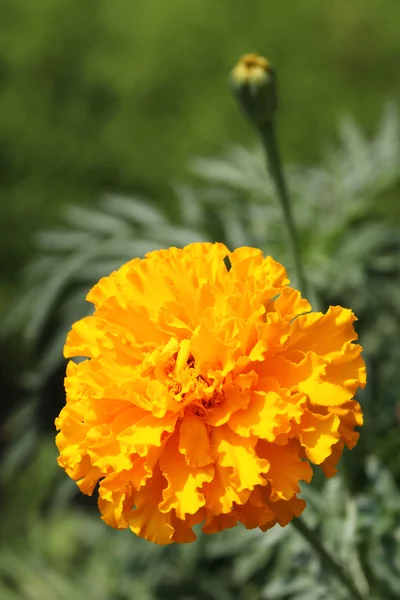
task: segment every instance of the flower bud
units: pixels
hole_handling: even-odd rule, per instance
[[[231,72],[231,85],[234,93],[241,107],[250,120],[258,126],[266,122],[271,121],[277,108],[276,80],[275,73],[267,59],[257,54],[253,53],[242,56],[237,64]]]

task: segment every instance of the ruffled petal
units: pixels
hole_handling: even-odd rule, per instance
[[[353,395],[353,392],[339,385],[334,384],[315,378],[309,378],[309,379],[299,384],[298,389],[302,392],[307,395],[311,403],[323,406],[331,406],[340,405],[345,403],[352,399]]]
[[[269,481],[271,488],[270,500],[288,500],[301,491],[299,484],[300,480],[310,482],[313,474],[312,468],[308,462],[300,459],[298,445],[295,440],[291,440],[286,444],[281,446],[260,440],[257,445],[257,451],[258,455],[263,457],[269,465],[269,469],[264,478]]]
[[[230,383],[225,385],[222,391],[223,401],[215,406],[213,408],[208,414],[206,420],[207,424],[214,427],[219,427],[228,422],[233,414],[237,411],[244,408],[249,404],[250,398],[250,394],[247,389],[242,390],[239,386]]]
[[[211,512],[208,512],[206,521],[202,529],[204,533],[209,534],[214,534],[233,527],[237,525],[238,521],[238,515],[236,512],[229,514],[224,514],[216,515]]]
[[[191,467],[202,467],[210,464],[214,462],[214,458],[211,454],[211,448],[208,428],[204,421],[189,413],[187,413],[182,421],[180,429],[179,446],[179,450],[185,457],[186,463]]]
[[[340,420],[338,416],[332,413],[325,415],[316,414],[309,410],[306,410],[298,426],[292,429],[293,433],[297,432],[298,437],[305,451],[308,458],[315,464],[321,464],[332,452],[332,447],[337,443],[340,438],[339,428],[340,426]]]
[[[66,358],[75,357],[87,357],[91,358],[99,355],[103,352],[112,349],[113,345],[112,341],[106,335],[107,322],[92,316],[87,316],[74,324],[68,335],[64,348],[64,355]]]
[[[288,348],[297,349],[305,353],[311,351],[329,360],[342,351],[343,347],[347,342],[358,338],[353,325],[356,318],[352,311],[338,306],[328,308],[327,314],[319,313],[312,313],[300,316],[293,321],[291,334]]]
[[[306,507],[306,503],[304,499],[301,499],[296,496],[294,496],[287,500],[279,500],[269,504],[269,505],[274,511],[276,515],[276,520],[282,528],[286,526],[291,522],[294,517],[299,517],[305,508]],[[270,523],[266,523],[266,525],[260,527],[261,531],[265,531],[270,528]]]
[[[148,413],[135,418],[133,416],[138,409],[133,409],[130,411],[132,425],[126,427],[122,432],[118,434],[118,440],[120,444],[122,452],[127,455],[136,453],[142,456],[146,456],[150,447],[154,446],[159,447],[168,437],[174,430],[176,421],[176,417],[172,417],[168,419],[161,420]],[[126,425],[126,413],[122,413],[121,417]]]
[[[248,437],[253,436],[270,441],[273,441],[280,434],[288,431],[290,427],[282,418],[287,412],[281,401],[281,397],[276,392],[252,392],[251,399],[246,409],[235,412],[231,417],[229,421],[229,425],[233,431],[243,437]]]
[[[276,515],[274,510],[266,503],[265,498],[267,492],[266,488],[255,488],[252,492],[248,500],[239,510],[239,521],[248,529],[253,529],[257,527],[265,527],[268,523],[268,527],[272,527],[276,522]]]
[[[291,321],[298,316],[307,313],[311,310],[311,305],[306,299],[302,298],[299,291],[288,287],[284,287],[277,299],[273,302],[274,308],[282,319],[289,321]]]
[[[177,433],[167,445],[159,462],[161,471],[169,485],[163,490],[163,500],[158,509],[165,514],[173,510],[178,518],[184,520],[187,514],[193,515],[205,505],[205,498],[203,494],[200,490],[204,483],[212,481],[214,474],[214,467],[210,465],[196,468],[188,466],[183,455],[179,451],[178,446],[179,440]]]
[[[162,501],[162,495],[163,489],[167,486],[167,482],[159,469],[155,469],[152,477],[144,488],[135,493],[135,508],[128,515],[129,526],[134,533],[148,540],[161,545],[173,543],[173,538],[175,531],[171,521],[171,513],[161,513],[158,506]]]
[[[231,513],[234,503],[240,505],[246,503],[251,491],[246,489],[239,491],[233,486],[231,481],[234,471],[234,467],[223,467],[216,463],[215,468],[214,477],[210,483],[204,483],[202,490],[206,500],[206,507],[209,513],[216,515]]]
[[[134,490],[130,480],[128,471],[123,473],[113,473],[101,481],[99,488],[99,494],[98,505],[104,522],[110,526],[119,529],[128,527],[129,514],[134,504]]]
[[[254,449],[256,438],[244,438],[234,433],[228,425],[224,425],[213,430],[212,435],[212,440],[213,446],[219,455],[219,464],[223,467],[232,467],[233,471],[230,477],[230,483],[238,493],[244,490],[251,490],[257,485],[265,485],[265,481],[263,474],[267,472],[269,468],[269,463],[268,461],[258,457]]]
[[[335,475],[337,472],[336,466],[340,459],[343,451],[344,444],[343,440],[339,440],[332,448],[332,452],[320,465],[325,476],[325,477],[329,478]]]

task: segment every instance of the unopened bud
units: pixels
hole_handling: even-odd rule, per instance
[[[234,93],[240,105],[249,119],[253,121],[256,125],[260,125],[266,122],[271,121],[277,108],[276,80],[274,71],[267,59],[255,53],[243,55],[232,71],[231,76],[231,85]]]

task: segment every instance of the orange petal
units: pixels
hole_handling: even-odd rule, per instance
[[[199,491],[203,484],[212,480],[214,475],[214,468],[211,466],[204,466],[200,468],[189,467],[186,462],[184,456],[178,451],[178,434],[175,435],[166,446],[160,459],[160,468],[169,485],[163,491],[163,501],[159,506],[159,510],[165,513],[174,509],[177,517],[184,521],[186,514],[194,514],[205,505],[205,496]]]
[[[239,507],[239,521],[248,529],[265,526],[268,522],[270,528],[276,523],[276,515],[274,510],[263,501],[259,502],[261,497],[260,490],[265,490],[265,488],[255,488],[245,505]],[[254,504],[253,502],[256,496],[256,501]]]
[[[265,322],[260,327],[259,331],[260,339],[266,343],[268,347],[268,354],[271,355],[275,353],[284,346],[290,334],[290,324],[282,319],[278,313],[271,313],[266,314]]]
[[[339,440],[333,447],[331,453],[320,466],[322,468],[324,475],[328,478],[334,476],[337,472],[336,466],[340,459],[343,451],[344,444],[343,440]]]
[[[288,500],[279,500],[270,504],[276,515],[276,519],[281,527],[285,527],[295,517],[299,517],[301,513],[302,513],[306,506],[306,502],[302,499],[301,499],[296,496],[294,496]],[[263,532],[270,528],[270,524],[268,522],[265,526],[261,526],[260,528]]]
[[[233,475],[233,467],[225,468],[217,463],[215,467],[215,473],[212,481],[203,485],[202,491],[206,499],[206,505],[207,511],[215,515],[230,513],[235,502],[239,505],[246,502],[250,494],[250,490],[243,490],[239,492],[232,486],[231,479]]]
[[[208,512],[206,521],[202,529],[204,533],[209,534],[217,533],[222,531],[233,527],[237,525],[238,519],[238,515],[235,511],[233,514],[225,514],[215,515],[211,512]]]
[[[345,403],[352,399],[353,395],[353,391],[345,388],[340,385],[333,384],[325,381],[309,378],[309,379],[299,384],[298,389],[302,392],[307,395],[311,403],[314,404],[324,406],[331,406],[340,405]]]
[[[171,521],[171,514],[160,512],[159,505],[162,500],[162,492],[167,485],[167,481],[158,469],[157,469],[145,487],[135,493],[135,509],[130,512],[129,517],[129,526],[135,534],[139,535],[144,538],[157,544],[164,545],[172,543],[175,531]]]
[[[243,437],[255,436],[272,442],[280,433],[287,432],[290,426],[282,421],[282,417],[286,412],[280,396],[274,392],[252,392],[251,399],[246,409],[238,411],[232,415],[229,421],[229,425],[233,431]]]
[[[177,518],[173,511],[171,513],[171,524],[175,530],[173,536],[172,541],[176,543],[190,543],[196,540],[197,538],[196,534],[192,531],[192,524],[189,524],[186,520],[184,521]]]
[[[92,316],[88,316],[76,322],[73,326],[67,337],[64,349],[64,355],[66,358],[75,357],[92,357],[97,356],[102,352],[112,349],[113,345],[112,341],[106,335],[107,322],[96,317]]]
[[[110,526],[116,528],[124,528],[128,527],[128,517],[134,503],[134,491],[129,479],[129,473],[115,473],[111,474],[101,481],[99,488],[99,494],[98,503],[99,509],[102,515],[102,519]]]
[[[135,453],[145,457],[149,451],[150,447],[154,446],[159,447],[162,443],[174,430],[176,421],[176,417],[172,417],[168,419],[159,419],[150,414],[146,414],[137,421],[133,421],[133,424],[127,427],[117,436],[123,453],[127,455]]]
[[[307,457],[315,464],[320,464],[331,454],[333,446],[337,443],[340,438],[339,428],[340,424],[340,420],[338,416],[333,414],[324,415],[316,414],[306,409],[299,425],[293,428],[292,432],[297,432],[298,437],[302,445],[305,449]]]
[[[232,467],[233,471],[229,481],[238,493],[244,490],[251,490],[257,485],[265,485],[265,480],[262,474],[267,472],[269,468],[269,462],[258,457],[254,449],[256,438],[244,438],[234,433],[228,425],[223,425],[220,427],[212,429],[212,440],[213,446],[220,456],[219,463],[222,467]]]
[[[216,369],[223,369],[230,358],[231,350],[229,346],[216,339],[214,334],[203,325],[200,325],[196,330],[192,337],[190,348],[193,355],[200,369],[205,369],[210,366]]]
[[[279,313],[280,317],[286,320],[291,321],[299,315],[305,314],[311,310],[311,305],[306,299],[302,298],[300,292],[294,288],[284,287],[279,296],[274,302],[274,308]]]
[[[319,380],[325,372],[325,361],[311,352],[305,355],[298,363],[289,359],[292,357],[281,354],[271,357],[262,364],[258,370],[261,378],[272,378],[278,381],[281,388],[290,389],[295,388],[298,392],[299,385],[310,380],[314,382]]]
[[[210,452],[210,440],[207,426],[201,419],[187,412],[181,423],[179,442],[179,450],[185,457],[187,464],[192,467],[201,467],[213,463],[214,459]]]
[[[361,357],[362,347],[353,343],[347,342],[342,349],[342,353],[332,358],[330,363],[326,367],[325,379],[330,382],[341,385],[351,390],[355,393],[359,386],[363,388],[366,383],[366,367],[363,358]]]
[[[346,342],[357,339],[353,324],[356,319],[351,310],[343,308],[339,306],[331,306],[328,310],[326,314],[320,313],[312,313],[300,316],[294,320],[290,337],[287,347],[300,350],[306,353],[311,351],[327,359],[329,359],[341,351]]]
[[[354,400],[347,404],[337,407],[329,407],[329,411],[339,417],[340,421],[339,431],[347,447],[351,450],[356,444],[359,437],[359,433],[354,431],[354,428],[362,426],[363,422],[363,417],[359,403]]]
[[[233,414],[238,410],[246,408],[250,400],[250,394],[248,390],[241,390],[238,386],[229,383],[224,386],[223,391],[225,398],[225,400],[211,409],[206,419],[206,424],[215,427],[219,427],[228,422]]]
[[[308,462],[302,460],[299,455],[299,444],[294,440],[290,440],[286,445],[282,446],[260,440],[257,446],[257,453],[265,459],[269,463],[270,467],[268,472],[265,477],[270,482],[271,488],[271,500],[288,500],[300,491],[299,481],[303,480],[310,483],[313,473],[312,468]]]

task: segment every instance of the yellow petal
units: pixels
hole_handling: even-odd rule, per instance
[[[330,363],[326,367],[326,372],[325,379],[330,382],[341,385],[351,390],[355,393],[359,386],[363,388],[366,382],[366,367],[363,358],[361,357],[362,347],[356,344],[347,342],[342,349],[342,353],[332,358]]]
[[[111,474],[100,483],[98,505],[104,522],[115,528],[124,528],[128,527],[128,522],[129,514],[132,509],[134,502],[134,491],[129,479],[129,474],[125,473]]]
[[[308,410],[305,412],[299,425],[291,430],[297,433],[302,445],[305,449],[307,456],[314,464],[320,464],[331,454],[333,446],[337,443],[340,438],[339,428],[340,424],[340,420],[338,416],[333,414],[329,414],[325,416],[316,414]]]
[[[99,468],[91,466],[89,456],[85,456],[81,463],[80,468],[81,472],[75,473],[76,483],[82,493],[91,496],[99,480],[104,475]],[[88,466],[83,467],[82,469],[84,461]]]
[[[270,357],[257,369],[261,378],[268,377],[273,378],[279,382],[279,387],[290,390],[294,387],[297,392],[300,384],[309,380],[314,381],[318,381],[325,372],[325,361],[314,354],[310,352],[305,355],[299,362],[295,362],[290,355],[286,356],[282,354]]]
[[[92,357],[100,355],[103,352],[113,348],[113,344],[106,334],[106,322],[93,316],[87,316],[74,324],[67,337],[66,343],[64,347],[64,355],[66,358],[75,357]]]
[[[244,438],[234,433],[227,424],[212,430],[212,441],[214,446],[220,457],[219,463],[223,467],[232,467],[233,471],[230,480],[231,484],[238,493],[244,490],[251,490],[257,485],[265,485],[265,480],[262,474],[267,472],[269,468],[269,462],[259,458],[254,451],[255,438]]]
[[[204,325],[197,328],[192,338],[190,347],[192,353],[199,368],[203,370],[210,366],[216,369],[222,369],[226,366],[231,354],[231,350],[229,346],[216,339],[212,332],[207,329]]]
[[[90,446],[87,451],[93,465],[99,468],[104,473],[111,469],[116,472],[130,469],[132,466],[132,462],[128,454],[121,450],[121,445],[111,432],[106,435],[99,436],[92,431],[94,440],[89,438],[90,442]]]
[[[163,490],[163,501],[159,506],[159,510],[164,513],[168,512],[174,509],[177,517],[183,520],[187,514],[194,514],[205,505],[205,499],[203,494],[199,491],[203,484],[212,480],[214,475],[214,470],[213,466],[205,466],[197,468],[188,466],[183,455],[179,451],[177,446],[178,442],[177,434],[164,449],[163,454],[160,460],[160,468],[169,485]]]
[[[95,315],[105,320],[124,331],[126,338],[139,343],[145,343],[152,342],[158,344],[164,344],[168,339],[166,335],[158,326],[157,322],[150,317],[154,316],[149,312],[148,307],[138,304],[130,304],[126,307],[122,307],[119,298],[112,297],[106,300],[96,311]]]
[[[282,418],[286,411],[280,396],[274,392],[252,392],[251,399],[246,409],[235,412],[231,417],[229,421],[229,425],[233,431],[243,437],[255,436],[272,442],[280,433],[289,431],[290,427],[287,420],[286,425]]]
[[[347,404],[337,407],[330,407],[329,412],[338,416],[340,420],[339,432],[350,451],[355,446],[359,437],[359,433],[354,431],[354,428],[362,426],[363,422],[363,417],[359,403],[354,400]]]
[[[237,411],[246,407],[250,400],[250,393],[246,389],[242,391],[237,385],[229,383],[224,386],[223,393],[225,400],[211,409],[206,419],[206,424],[215,427],[219,427],[228,422],[233,414]]]
[[[235,250],[230,256],[232,268],[229,274],[232,279],[236,279],[246,285],[247,289],[259,293],[261,301],[264,302],[273,296],[289,283],[285,268],[280,264],[275,261],[269,256],[263,257],[261,250],[247,247],[243,247]]]
[[[222,467],[217,463],[215,466],[215,473],[212,481],[203,485],[202,491],[206,499],[206,507],[208,512],[217,515],[230,513],[234,504],[244,504],[247,500],[250,494],[250,490],[243,490],[239,492],[236,488],[232,486],[231,478],[234,470],[233,467]]]
[[[101,306],[108,298],[118,296],[120,292],[119,281],[120,281],[123,270],[121,269],[112,273],[108,276],[101,278],[97,284],[91,289],[87,295],[86,299],[97,307]],[[133,267],[133,265],[139,263],[139,259],[135,259],[126,265],[125,264],[125,269]]]
[[[280,446],[274,443],[270,443],[260,440],[257,446],[257,453],[265,459],[270,465],[269,470],[265,477],[270,482],[271,488],[271,500],[288,500],[300,491],[299,480],[310,482],[313,472],[308,462],[302,460],[299,455],[299,447],[295,440],[290,440],[286,445]]]
[[[157,544],[164,545],[172,543],[175,530],[171,523],[171,514],[160,512],[159,505],[162,500],[162,491],[167,486],[167,482],[159,470],[157,469],[153,474],[147,485],[135,493],[135,508],[129,513],[129,526],[135,534],[139,535],[144,538]]]
[[[185,457],[187,464],[192,467],[201,467],[213,463],[214,459],[210,452],[210,442],[208,429],[204,421],[189,413],[187,413],[182,421],[180,429],[179,446],[179,450]]]
[[[332,307],[331,305],[326,314],[320,313],[312,313],[300,316],[293,322],[288,348],[298,349],[306,353],[312,351],[319,355],[329,359],[342,351],[343,346],[349,341],[357,339],[353,324],[356,319],[351,310],[338,306]]]
[[[158,314],[159,325],[162,330],[170,335],[175,337],[178,339],[185,339],[192,336],[193,331],[192,318],[187,310],[186,311],[183,305],[171,300],[170,302],[166,302],[162,305]]]
[[[353,391],[347,389],[339,385],[337,385],[324,381],[314,380],[311,378],[297,385],[299,390],[308,396],[309,400],[314,404],[324,406],[331,406],[340,405],[347,402],[353,398]]]
[[[334,476],[337,472],[336,466],[340,459],[343,451],[344,444],[343,440],[339,440],[332,448],[331,454],[326,458],[324,462],[320,464],[320,468],[321,467],[324,474],[327,478]]]
[[[288,287],[282,289],[281,293],[274,302],[274,308],[279,314],[281,318],[290,321],[299,315],[307,313],[311,308],[311,306],[307,300],[301,297],[300,291]]]
[[[147,414],[137,420],[132,420],[133,425],[127,426],[117,437],[121,447],[121,451],[127,455],[135,453],[145,457],[149,451],[150,447],[154,446],[159,447],[163,441],[167,439],[174,429],[176,420],[176,416],[168,419],[159,419],[150,414]]]
[[[265,319],[265,323],[260,326],[260,338],[268,346],[268,354],[271,355],[282,349],[290,335],[290,324],[282,319],[278,313],[268,313]]]

